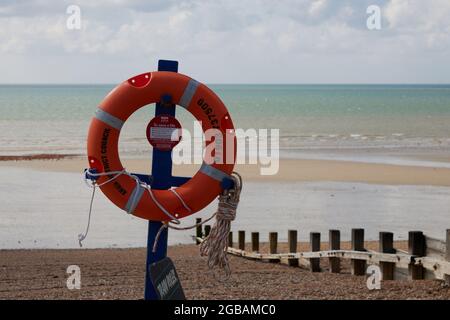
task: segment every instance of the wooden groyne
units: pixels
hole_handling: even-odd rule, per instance
[[[270,231],[267,252],[261,252],[260,247],[259,232],[251,232],[250,239],[250,251],[246,249],[246,232],[242,230],[237,230],[237,247],[234,246],[233,232],[229,234],[228,253],[237,256],[249,259],[284,264],[294,267],[308,268],[312,272],[319,272],[328,271],[332,273],[341,273],[341,260],[349,260],[351,274],[359,276],[366,275],[367,265],[376,265],[380,267],[382,280],[401,280],[440,279],[450,286],[450,229],[446,230],[445,241],[427,236],[421,231],[408,231],[408,250],[395,249],[394,244],[394,234],[390,232],[379,232],[378,251],[369,250],[364,247],[364,229],[351,229],[351,250],[341,250],[341,239],[339,230],[329,230],[329,237],[328,250],[321,250],[321,234],[317,232],[310,232],[309,251],[297,252],[298,238],[297,230],[288,230],[287,235],[288,242],[286,252],[279,252],[278,233]],[[209,232],[211,226],[205,226],[204,230],[199,226],[195,238],[196,242],[200,243]],[[324,259],[328,260],[327,269],[321,267],[321,263]]]

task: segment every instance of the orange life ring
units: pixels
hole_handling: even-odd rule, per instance
[[[133,112],[146,105],[159,102],[163,96],[170,95],[172,103],[185,107],[202,125],[203,131],[213,128],[219,129],[223,136],[233,140],[223,138],[222,158],[229,161],[204,161],[199,171],[188,181],[176,189],[176,194],[168,190],[151,190],[154,196],[159,204],[179,219],[203,209],[222,192],[221,181],[232,173],[234,167],[236,155],[236,141],[233,123],[225,106],[218,96],[206,86],[182,74],[171,72],[163,72],[159,71],[138,75],[123,82],[110,92],[102,102],[91,122],[88,135],[87,150],[89,165],[91,169],[95,169],[99,174],[124,170],[118,152],[118,143],[120,131],[124,123]],[[97,181],[102,191],[114,204],[132,214],[145,219],[159,221],[168,221],[168,217],[153,200],[150,194],[131,177],[127,175],[118,175],[111,183],[101,184],[113,178],[113,174],[100,176]],[[233,141],[231,148],[233,154],[227,158],[227,141]],[[188,207],[182,204],[183,200]]]

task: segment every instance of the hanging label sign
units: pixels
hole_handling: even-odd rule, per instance
[[[149,143],[156,149],[162,151],[170,151],[180,142],[181,138],[181,125],[175,117],[167,115],[160,115],[162,116],[157,116],[151,120],[147,127],[146,133]]]
[[[154,263],[149,266],[149,272],[151,281],[160,300],[185,300],[185,296],[179,279],[173,263],[170,258],[166,257],[166,258]]]

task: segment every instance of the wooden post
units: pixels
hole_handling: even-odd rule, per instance
[[[259,232],[252,232],[251,235],[252,247],[252,251],[255,252],[259,252]]]
[[[233,234],[231,230],[228,235],[228,247],[233,247]]]
[[[338,230],[329,230],[329,250],[340,250],[340,231]],[[336,257],[330,257],[329,259],[330,271],[332,273],[339,273],[340,271],[340,258]]]
[[[450,229],[447,229],[446,232],[446,256],[444,257],[447,259],[445,260],[450,262]],[[450,286],[450,274],[446,274],[448,275],[444,275],[446,285]]]
[[[352,250],[355,251],[365,251],[364,244],[364,229],[352,229],[351,236]],[[364,260],[351,259],[351,273],[354,275],[365,275],[366,269],[366,261]]]
[[[450,229],[447,229],[446,232],[446,260],[449,261],[450,261]]]
[[[288,230],[288,237],[289,249],[289,253],[296,253],[297,251],[297,230]],[[288,265],[291,266],[298,266],[299,264],[299,260],[296,258],[288,258]]]
[[[421,257],[425,255],[426,246],[425,245],[425,237],[421,231],[410,231],[408,239],[408,248],[409,254],[417,257]],[[409,273],[412,280],[424,279],[424,268],[421,266],[416,266],[413,261],[409,266]]]
[[[320,251],[320,233],[316,232],[311,232],[310,235],[310,248],[312,252]],[[320,258],[311,258],[310,260],[309,258],[310,264],[310,271],[313,272],[320,272]]]
[[[202,225],[200,225],[202,219],[200,218],[196,218],[196,238],[201,238],[202,238]],[[198,239],[196,239],[196,243],[197,245],[201,243],[200,242]]]
[[[245,231],[240,230],[239,232],[238,230],[238,248],[241,250],[245,250]]]
[[[380,232],[379,235],[379,250],[381,253],[385,253],[392,254],[396,252],[393,245],[393,233],[389,232]],[[382,280],[394,280],[395,263],[387,262],[380,262],[380,267],[382,275]]]
[[[277,252],[277,244],[278,236],[277,232],[270,232],[269,235],[269,253],[272,254],[276,254]]]
[[[205,225],[204,229],[205,233],[204,237],[206,238],[210,233],[211,229],[211,226],[209,225]]]

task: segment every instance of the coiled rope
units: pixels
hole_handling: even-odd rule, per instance
[[[227,255],[228,247],[228,237],[231,225],[231,221],[235,220],[237,207],[240,199],[240,195],[242,188],[242,177],[237,172],[233,172],[231,177],[234,182],[233,188],[229,190],[225,190],[219,197],[218,209],[214,215],[216,217],[216,221],[212,228],[208,237],[201,242],[200,247],[200,252],[202,256],[207,256],[208,258],[207,262],[209,269],[213,269],[217,267],[225,271],[225,279],[228,279],[231,274],[231,271]]]
[[[201,222],[190,226],[180,227],[181,222],[176,216],[178,214],[173,215],[157,200],[152,191],[151,186],[145,183],[140,181],[138,177],[127,172],[125,168],[121,171],[113,171],[101,173],[94,173],[89,171],[89,175],[93,177],[109,176],[111,178],[99,185],[95,180],[88,179],[88,172],[84,172],[84,181],[89,187],[93,189],[89,209],[88,221],[85,233],[79,234],[78,239],[80,247],[82,247],[82,242],[88,235],[95,193],[95,189],[113,181],[121,175],[127,175],[136,181],[136,187],[142,187],[146,189],[154,202],[157,206],[170,220],[163,223],[156,235],[152,250],[155,253],[161,233],[165,228],[169,228],[177,230],[187,230],[195,228],[207,222],[216,216],[216,222],[212,228],[207,238],[203,240],[200,246],[200,252],[201,256],[207,256],[208,260],[207,264],[210,269],[217,267],[224,269],[227,279],[231,273],[227,256],[228,242],[228,235],[230,231],[230,224],[235,218],[242,188],[242,178],[237,172],[233,172],[231,176],[234,183],[233,189],[225,190],[219,197],[219,203],[217,211],[207,219]],[[178,199],[186,210],[192,211],[177,192],[175,188],[170,189]],[[138,199],[135,192],[130,208],[135,207],[135,203]],[[126,211],[129,214],[133,213]]]

